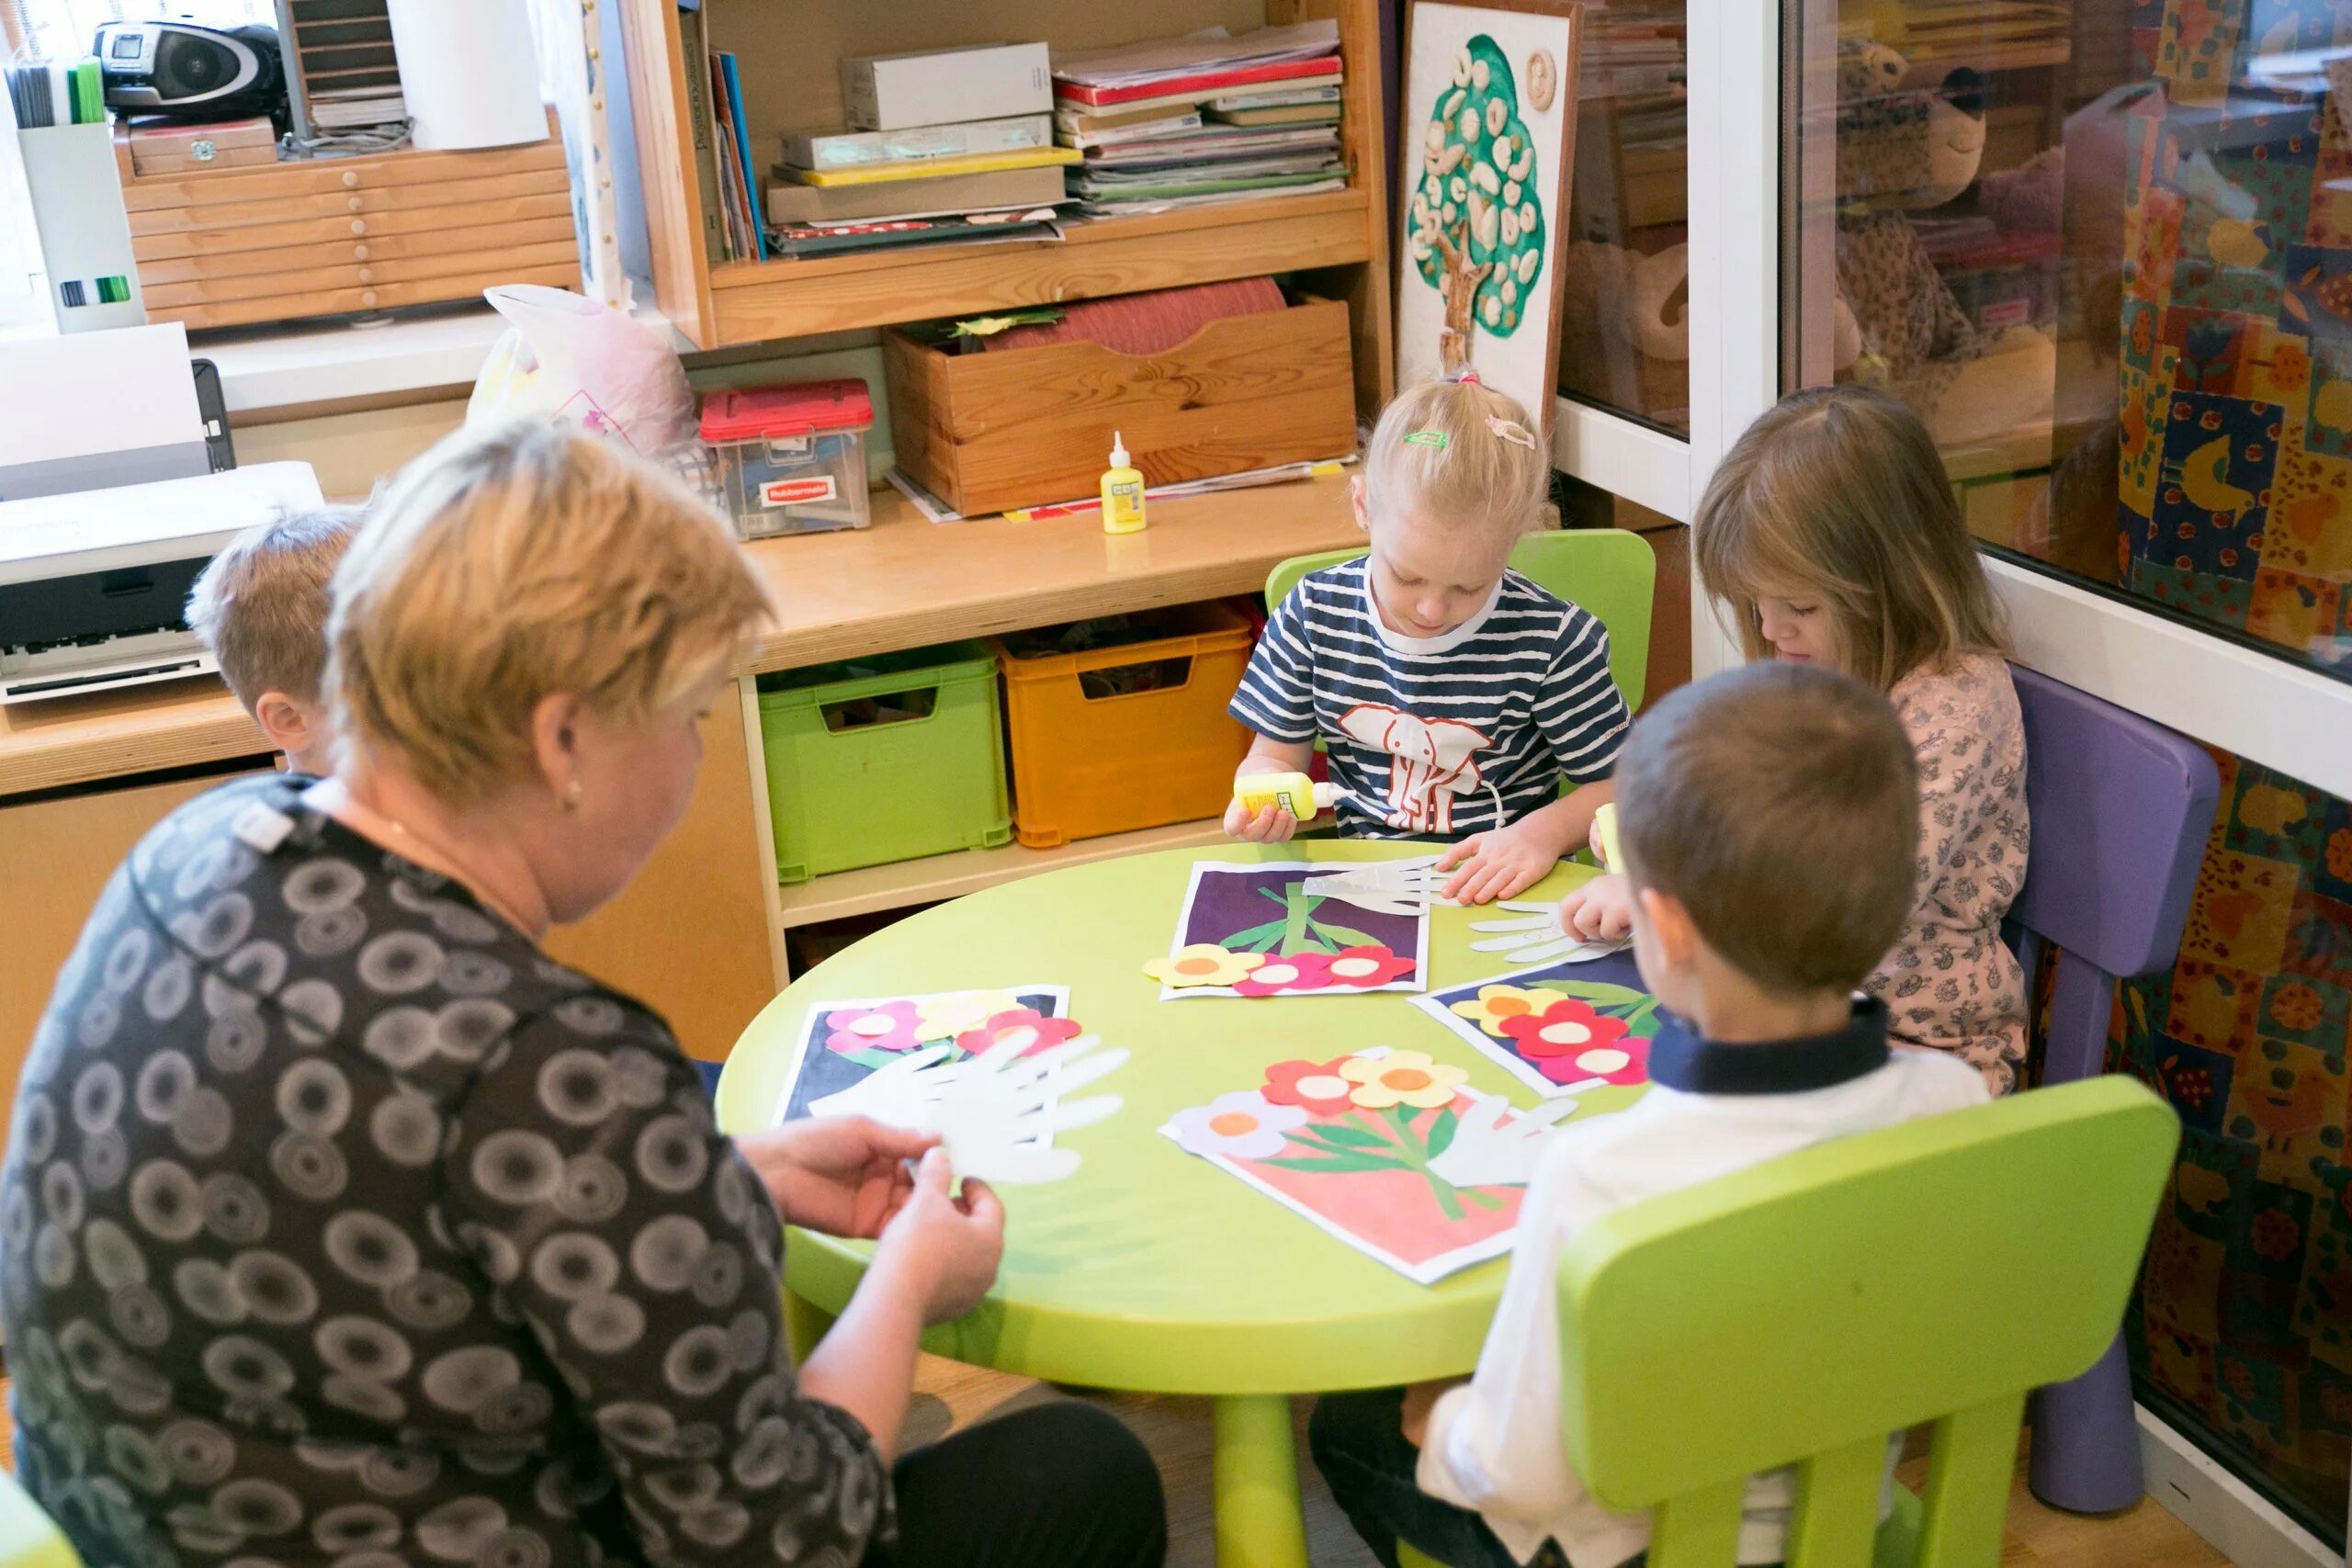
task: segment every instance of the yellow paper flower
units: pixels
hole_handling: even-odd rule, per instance
[[[1151,960],[1143,965],[1146,974],[1170,987],[1182,988],[1231,986],[1267,961],[1261,953],[1230,952],[1214,943],[1196,943],[1182,948],[1170,957]]]
[[[974,991],[945,994],[918,1003],[919,1038],[924,1042],[944,1039],[982,1028],[995,1014],[1015,1010],[1021,1005],[1017,999],[1001,991]]]
[[[1468,1075],[1465,1068],[1435,1063],[1423,1052],[1397,1051],[1380,1057],[1351,1056],[1340,1066],[1340,1076],[1356,1085],[1351,1096],[1355,1106],[1377,1111],[1401,1105],[1425,1110],[1449,1105]]]
[[[1475,999],[1454,1002],[1450,1010],[1478,1024],[1487,1033],[1500,1038],[1504,1033],[1503,1024],[1510,1019],[1541,1013],[1560,997],[1560,992],[1505,985],[1482,986]]]

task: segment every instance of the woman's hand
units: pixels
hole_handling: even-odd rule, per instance
[[[1003,1250],[1004,1212],[999,1200],[985,1183],[967,1178],[959,1196],[951,1196],[952,1165],[945,1150],[935,1147],[924,1155],[915,1175],[910,1195],[885,1229],[876,1263],[894,1272],[902,1270],[912,1284],[927,1326],[950,1322],[971,1311],[995,1280]]]
[[[848,1238],[876,1239],[910,1199],[916,1184],[907,1163],[923,1157],[938,1142],[936,1135],[894,1129],[861,1116],[800,1122],[736,1139],[737,1146],[768,1188],[786,1221],[807,1229]]]
[[[1537,813],[1508,827],[1474,835],[1451,846],[1438,861],[1435,869],[1441,873],[1460,870],[1442,889],[1442,897],[1464,904],[1481,904],[1516,896],[1548,874],[1559,862],[1560,849],[1556,830]]]
[[[1622,941],[1631,933],[1632,894],[1627,879],[1620,874],[1592,878],[1562,899],[1557,915],[1564,933],[1585,941]]]

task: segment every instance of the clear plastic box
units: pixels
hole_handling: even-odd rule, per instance
[[[711,456],[717,501],[746,539],[869,526],[870,517],[865,446],[874,417],[871,398],[863,380],[848,379],[712,392],[703,401],[699,433]]]

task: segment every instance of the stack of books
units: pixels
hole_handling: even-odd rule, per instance
[[[1069,201],[1062,173],[1081,155],[1055,142],[1050,114],[1037,114],[887,131],[832,130],[786,132],[766,198],[772,246],[779,255],[799,256],[960,240],[1049,237],[1060,206]]]
[[[1069,173],[1069,187],[1089,214],[1113,216],[1344,187],[1348,175],[1340,142],[1341,66],[1337,23],[1328,20],[1258,30],[1237,38],[1216,31],[1055,57],[1056,137],[1081,163]]]

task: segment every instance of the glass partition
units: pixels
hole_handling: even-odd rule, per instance
[[[1902,5],[1791,0],[1797,89],[1786,143],[1785,383],[1860,379],[1883,386],[1918,409],[1941,446],[1971,527],[1990,548],[2351,680],[2352,673],[2352,7],[2334,0],[1919,0]]]
[[[1686,0],[1613,0],[1588,6],[1566,242],[1559,260],[1566,276],[1560,362],[1561,393],[1687,439],[1690,428],[1687,320],[1687,177]]]

